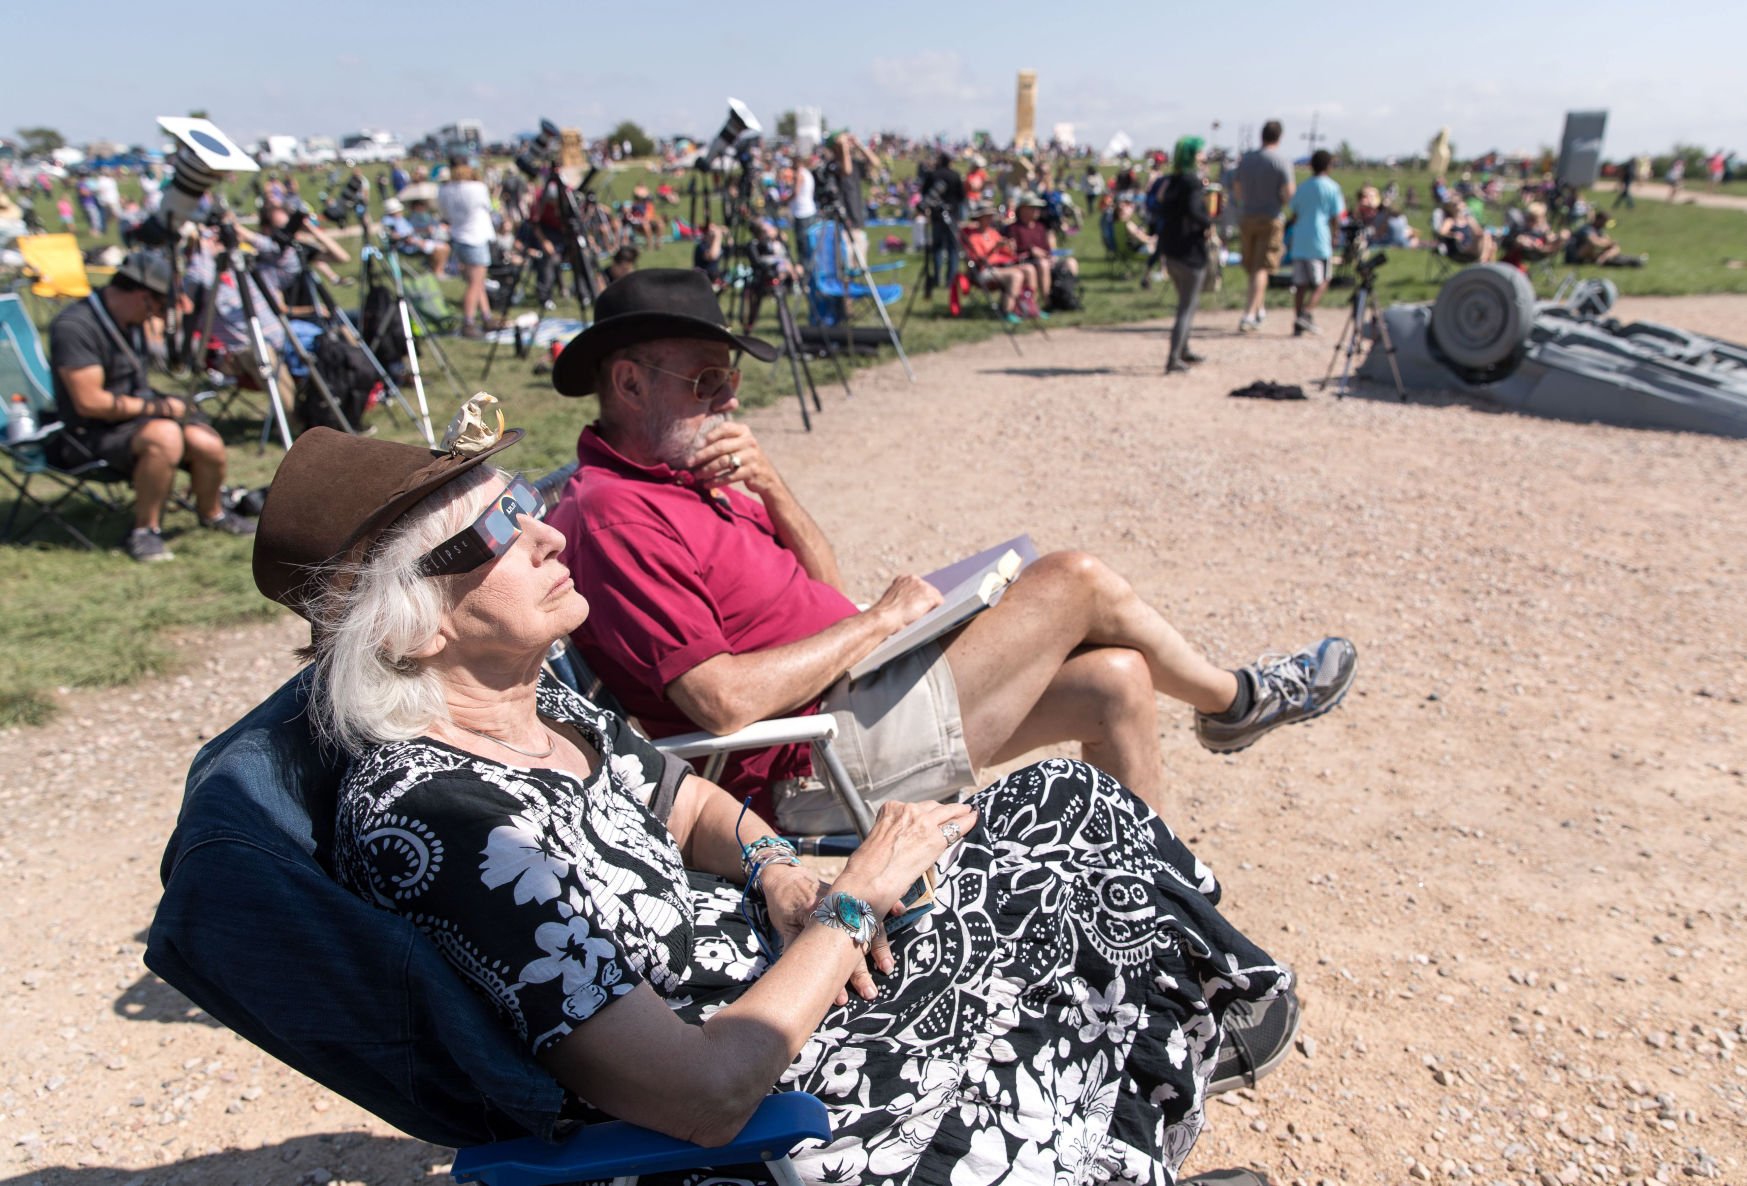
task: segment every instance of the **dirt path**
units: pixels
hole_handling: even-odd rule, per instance
[[[1258,1091],[1221,1097],[1191,1169],[1251,1162],[1283,1182],[1611,1183],[1688,1175],[1747,1182],[1747,994],[1742,991],[1747,889],[1747,443],[1549,422],[1369,399],[1266,403],[1224,397],[1255,377],[1302,382],[1321,375],[1333,342],[1289,340],[1278,316],[1260,338],[1236,338],[1230,314],[1204,317],[1200,348],[1214,360],[1185,381],[1164,381],[1159,326],[1125,326],[1024,336],[1020,357],[1003,338],[918,360],[914,387],[891,367],[859,379],[853,401],[833,389],[811,436],[787,403],[751,416],[767,447],[830,533],[858,594],[1023,530],[1047,547],[1081,546],[1109,559],[1213,656],[1234,664],[1335,631],[1358,641],[1360,682],[1341,712],[1226,759],[1199,750],[1185,709],[1161,716],[1178,826],[1225,879],[1232,916],[1302,973],[1309,1010],[1302,1049]],[[285,622],[220,634],[180,677],[108,694],[78,694],[52,728],[0,734],[5,1031],[0,1064],[0,1181],[24,1184],[425,1182],[448,1154],[399,1136],[200,1018],[139,964],[157,893],[157,861],[193,750],[291,673],[298,628]],[[1621,312],[1742,337],[1743,298],[1623,302]]]
[[[1747,210],[1747,196],[1739,193],[1710,191],[1708,181],[1700,181],[1683,187],[1676,204],[1698,205],[1706,207]],[[1666,201],[1668,194],[1668,184],[1659,180],[1650,180],[1634,184],[1633,197],[1639,201]],[[1592,188],[1598,192],[1613,193],[1620,187],[1615,180],[1598,180]]]

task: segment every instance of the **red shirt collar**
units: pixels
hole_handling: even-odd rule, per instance
[[[660,462],[648,465],[630,459],[611,446],[600,434],[598,421],[584,428],[579,437],[577,448],[579,466],[605,469],[626,477],[666,484],[690,487],[695,485],[695,477],[690,471],[679,470]]]

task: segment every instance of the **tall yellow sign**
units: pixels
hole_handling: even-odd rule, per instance
[[[1036,148],[1036,92],[1037,74],[1035,70],[1026,69],[1018,71],[1016,101],[1016,111],[1014,143],[1016,148],[1027,149]]]

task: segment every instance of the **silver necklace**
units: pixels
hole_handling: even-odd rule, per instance
[[[543,752],[536,752],[517,746],[493,734],[471,728],[455,723],[455,727],[467,732],[494,742],[502,747],[529,758],[542,759],[549,757],[555,751],[556,739],[548,730],[547,735],[549,744]]]

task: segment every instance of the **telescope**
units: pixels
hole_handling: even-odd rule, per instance
[[[732,150],[748,144],[762,135],[762,126],[748,106],[731,96],[728,100],[729,111],[726,120],[712,141],[697,159],[697,168],[708,169],[712,163]]]
[[[222,173],[259,172],[259,165],[208,119],[188,117],[159,117],[158,124],[179,142],[179,148],[169,162],[172,170],[170,184],[159,209],[137,230],[140,240],[150,246],[158,246],[174,240],[184,225],[193,220],[200,202],[218,181]]]

